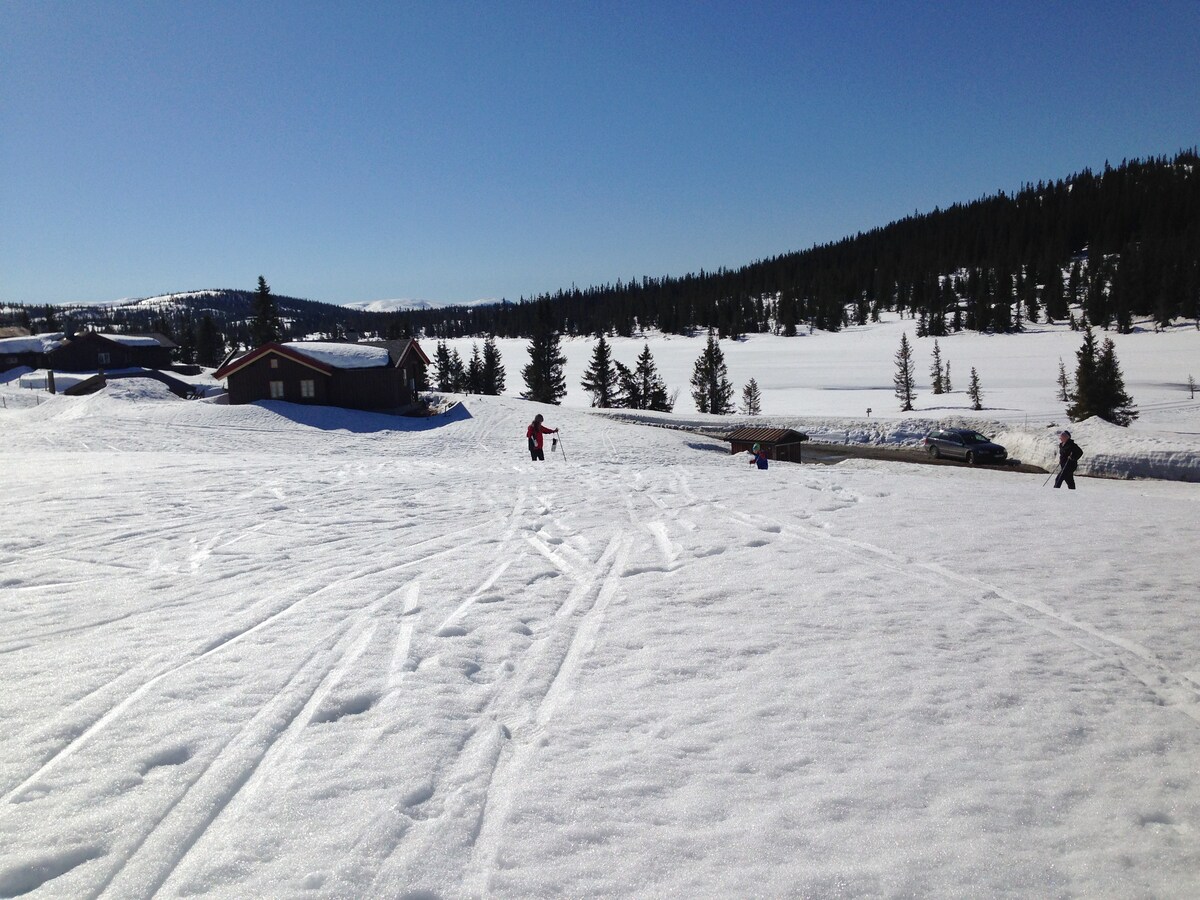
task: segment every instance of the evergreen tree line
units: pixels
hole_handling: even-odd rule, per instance
[[[919,336],[962,330],[1003,332],[1020,329],[1027,321],[1068,321],[1071,306],[1081,306],[1092,324],[1129,331],[1135,318],[1151,318],[1162,327],[1180,318],[1200,320],[1200,159],[1193,148],[1174,157],[1134,161],[1049,182],[919,215],[828,244],[759,261],[738,269],[659,278],[644,277],[486,306],[413,311],[408,314],[410,327],[439,338],[494,334],[505,337],[530,337],[546,322],[564,335],[635,334],[639,328],[655,327],[669,333],[691,334],[712,328],[720,338],[771,331],[790,336],[809,326],[829,330],[868,322],[885,310],[916,318]]]

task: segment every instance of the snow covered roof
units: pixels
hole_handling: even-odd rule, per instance
[[[118,334],[95,332],[96,336],[127,346],[134,347],[148,347],[161,346],[162,342],[158,337],[145,335]]]
[[[386,347],[347,343],[327,342],[287,342],[283,346],[330,366],[343,369],[387,366],[390,362],[390,356]]]
[[[14,354],[19,353],[45,353],[55,349],[63,343],[64,337],[63,333],[47,333],[29,336],[0,339],[0,353]]]

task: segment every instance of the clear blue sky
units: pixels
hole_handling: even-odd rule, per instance
[[[278,293],[336,302],[404,297],[444,301],[523,296],[563,287],[737,265],[865,230],[914,212],[1137,156],[1170,154],[1200,142],[1200,0],[1136,3],[595,2],[591,3],[78,2],[0,1],[0,302],[89,302],[204,288],[253,287],[262,273]]]

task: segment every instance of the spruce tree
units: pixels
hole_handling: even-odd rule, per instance
[[[1190,373],[1187,380],[1187,387],[1189,391],[1190,395],[1190,399],[1194,399],[1196,387],[1196,382],[1193,376]]]
[[[210,314],[206,313],[202,318],[197,330],[196,345],[196,360],[201,366],[211,367],[218,366],[225,354],[225,342]]]
[[[1111,338],[1106,338],[1101,346],[1096,368],[1099,395],[1097,405],[1100,411],[1096,413],[1106,420],[1122,427],[1128,427],[1139,415],[1131,397],[1127,394],[1119,364],[1115,355],[1115,347]]]
[[[493,336],[489,336],[485,341],[483,349],[483,376],[482,393],[490,395],[501,395],[506,388],[506,376],[500,353]]]
[[[560,351],[560,338],[557,332],[550,330],[543,330],[531,340],[528,350],[530,361],[522,371],[527,390],[520,395],[525,399],[545,403],[558,404],[567,392],[563,370],[566,360]]]
[[[751,378],[746,384],[743,389],[742,396],[742,414],[749,416],[757,416],[761,414],[761,394],[755,378]]]
[[[609,408],[615,405],[619,391],[618,373],[613,363],[610,346],[602,334],[594,347],[590,366],[584,374],[581,386],[591,397],[591,406],[598,408]]]
[[[468,389],[466,367],[457,349],[450,350],[449,363],[449,391],[457,393],[464,392]]]
[[[453,376],[449,349],[444,341],[439,340],[436,347],[434,361],[436,370],[437,390],[444,392],[453,392]]]
[[[665,383],[658,372],[648,343],[647,342],[638,358],[634,374],[637,381],[642,402],[641,408],[655,411],[672,412],[675,400],[673,395],[669,397]]]
[[[1084,330],[1084,341],[1077,353],[1077,365],[1070,405],[1067,410],[1067,414],[1071,421],[1080,421],[1098,415],[1097,400],[1100,390],[1097,380],[1097,350],[1095,334],[1089,324]]]
[[[712,329],[710,328],[706,347],[695,363],[691,380],[693,399],[699,412],[721,415],[727,415],[734,412],[733,397],[733,387],[727,376],[727,369],[719,343]]]
[[[473,343],[471,358],[467,364],[465,380],[467,393],[480,394],[484,393],[483,386],[483,364],[479,348],[477,343]]]
[[[901,344],[895,356],[896,372],[894,379],[895,395],[901,402],[901,411],[912,411],[915,397],[915,365],[913,359],[911,347],[907,339],[907,334],[903,333]]]
[[[952,393],[953,391],[951,376],[951,365],[949,360],[946,361],[945,374],[943,380],[944,393]]]
[[[978,376],[975,368],[972,366],[970,377],[969,385],[967,393],[972,402],[972,409],[977,411],[982,410],[982,393]]]
[[[936,395],[945,393],[944,375],[939,344],[935,339],[932,357],[933,363],[931,368],[932,384],[932,393]]]
[[[272,297],[271,290],[264,277],[260,274],[253,304],[253,313],[250,325],[250,338],[254,346],[260,346],[266,343],[279,341],[282,335],[282,326],[275,303]]]
[[[1058,389],[1057,399],[1062,402],[1070,402],[1071,385],[1069,377],[1067,374],[1063,360],[1060,357],[1059,364],[1059,372],[1057,380]]]

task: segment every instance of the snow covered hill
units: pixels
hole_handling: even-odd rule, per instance
[[[124,382],[95,395],[0,410],[0,474],[7,500],[0,544],[0,896],[434,897],[685,896],[1190,896],[1200,891],[1200,773],[1200,631],[1197,486],[1177,483],[1086,480],[1075,493],[1042,489],[1042,477],[874,462],[755,469],[712,440],[568,408],[541,408],[567,450],[531,464],[521,436],[536,407],[513,398],[469,398],[445,418],[419,421],[278,403],[239,407],[176,400],[153,383]]]

